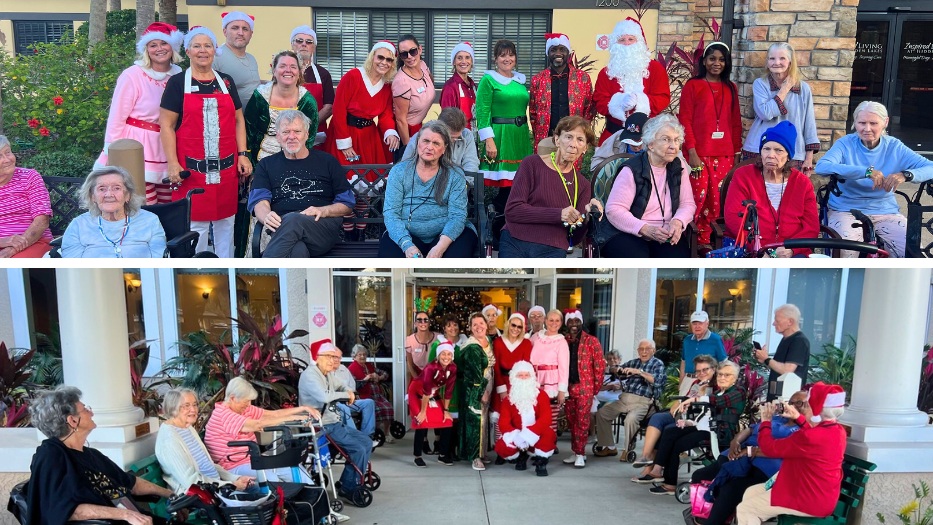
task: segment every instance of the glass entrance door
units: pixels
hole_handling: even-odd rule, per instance
[[[928,154],[933,153],[933,76],[929,73],[933,67],[933,14],[889,13],[859,13],[850,97],[848,127],[853,123],[851,113],[859,103],[865,100],[881,101],[888,109],[890,118],[889,133],[903,141],[910,148],[918,152]]]

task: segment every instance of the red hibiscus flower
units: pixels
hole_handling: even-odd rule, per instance
[[[41,122],[37,119],[34,118],[29,120],[28,119],[27,123],[29,127],[34,129],[39,127]]]
[[[61,96],[57,96],[53,98],[53,104],[57,106],[58,106],[62,105],[64,101],[62,97]]]
[[[40,135],[47,137],[50,135],[50,131],[48,128],[44,127],[42,127],[39,131]]]

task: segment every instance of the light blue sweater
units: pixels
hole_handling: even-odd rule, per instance
[[[886,176],[892,173],[908,170],[914,174],[914,182],[921,182],[933,178],[933,162],[914,152],[899,140],[888,135],[883,135],[879,145],[869,150],[861,141],[856,133],[840,137],[815,165],[815,172],[822,176],[836,175],[845,181],[838,186],[842,192],[841,196],[829,195],[829,209],[847,212],[852,209],[857,209],[867,214],[888,214],[899,213],[899,208],[893,192],[885,192],[882,188],[874,189],[871,179],[866,177],[867,170],[872,167]]]
[[[446,190],[443,199],[444,205],[436,203],[434,195],[434,183],[437,176],[423,183],[414,171],[414,159],[403,161],[393,167],[389,173],[384,204],[384,221],[389,237],[404,251],[413,245],[412,235],[426,243],[433,244],[441,234],[455,241],[466,226],[475,230],[467,218],[467,188],[464,174],[460,169],[455,167],[450,171]]]
[[[112,222],[105,220],[98,222],[98,218],[87,212],[73,219],[64,233],[61,252],[63,258],[117,258],[115,247],[104,236],[117,243],[120,249],[120,255],[124,258],[162,258],[166,247],[166,238],[160,222],[156,215],[145,210],[141,210],[131,218],[125,236],[120,243],[125,223],[121,221]]]
[[[786,120],[791,122],[797,130],[798,134],[795,146],[794,160],[804,160],[806,155],[806,144],[820,144],[817,131],[811,90],[805,81],[800,81],[800,94],[790,91],[782,102],[788,113],[782,115],[777,102],[774,98],[779,90],[771,90],[769,79],[765,78],[757,78],[753,84],[753,106],[756,117],[750,128],[743,146],[743,150],[755,153],[760,152],[760,138],[765,131],[780,122]]]

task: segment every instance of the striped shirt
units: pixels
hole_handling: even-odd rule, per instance
[[[220,475],[215,465],[202,446],[197,435],[192,427],[181,428],[169,425],[177,433],[184,443],[189,452],[194,459],[199,471],[203,476],[216,479],[220,479]]]
[[[35,170],[23,168],[15,168],[13,175],[8,183],[0,187],[0,237],[5,237],[13,235],[22,235],[28,228],[36,217],[43,215],[52,216],[49,194],[39,173]],[[52,240],[51,231],[47,228],[43,233],[41,239]]]
[[[259,420],[265,411],[252,405],[248,406],[243,414],[237,414],[221,402],[216,404],[213,412],[205,428],[205,442],[212,459],[224,469],[230,470],[236,467],[250,462],[247,449],[243,447],[230,447],[226,444],[231,441],[256,441],[255,432],[241,432],[243,425],[249,420]]]

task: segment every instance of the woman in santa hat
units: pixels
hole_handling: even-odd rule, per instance
[[[106,129],[103,150],[95,164],[95,169],[108,165],[110,144],[121,139],[132,139],[138,141],[143,147],[146,188],[146,204],[166,203],[172,201],[172,193],[169,185],[161,183],[167,175],[166,158],[160,140],[160,103],[169,78],[182,71],[176,64],[183,60],[179,52],[184,36],[176,27],[162,22],[156,22],[149,25],[136,44],[137,60],[120,74],[115,86]]]
[[[439,435],[438,462],[447,466],[453,465],[449,452],[450,448],[451,428],[453,424],[453,417],[450,411],[450,404],[457,375],[457,367],[454,363],[454,348],[448,341],[437,346],[437,358],[426,366],[421,375],[410,383],[408,391],[409,412],[412,418],[412,427],[415,431],[414,442],[414,464],[422,468],[427,466],[422,457],[422,449],[427,437],[427,429],[435,428]]]
[[[441,92],[440,103],[440,108],[453,107],[461,109],[466,117],[467,129],[475,130],[476,83],[469,75],[473,71],[475,57],[472,45],[468,42],[462,42],[454,46],[451,52],[451,59],[454,71],[450,79],[445,82]]]

